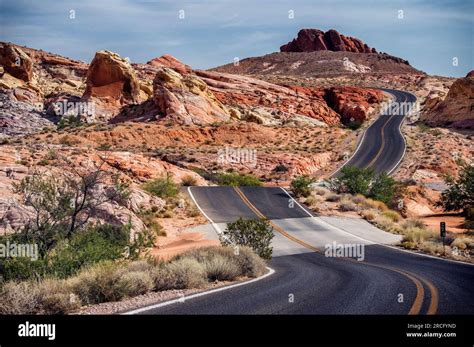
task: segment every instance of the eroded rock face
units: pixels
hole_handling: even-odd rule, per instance
[[[201,79],[195,75],[183,75],[169,68],[163,67],[157,71],[153,84],[154,94],[154,101],[160,112],[168,119],[176,122],[180,124],[207,124],[215,122],[226,121],[230,119],[230,115],[225,107],[215,96],[209,89],[206,83]]]
[[[89,67],[86,78],[86,89],[82,99],[86,101],[94,101],[99,109],[97,113],[105,112],[107,114],[113,113],[120,107],[124,105],[138,103],[140,100],[140,84],[134,70],[128,61],[120,57],[119,55],[109,51],[99,51],[96,54]]]
[[[377,53],[376,48],[371,48],[366,44],[357,38],[345,36],[332,29],[326,32],[316,29],[303,29],[299,31],[297,38],[296,38],[287,44],[280,47],[280,52],[307,52],[327,50],[332,51],[344,51],[360,53]]]
[[[383,97],[380,91],[354,87],[331,87],[324,90],[324,98],[330,107],[332,108],[341,115],[341,122],[345,124],[355,123],[362,124],[367,119],[368,115],[373,109],[374,105],[382,101]]]
[[[458,79],[452,84],[446,96],[442,101],[439,99],[427,102],[425,102],[424,110],[421,119],[430,125],[437,126],[449,126],[457,128],[461,128],[474,129],[474,70],[469,72],[466,77]]]
[[[13,45],[8,43],[0,44],[0,63],[3,67],[5,72],[6,72],[13,76],[26,82],[31,81],[33,77],[33,62],[31,58],[24,52],[19,48]]]
[[[192,69],[190,66],[183,63],[174,57],[168,54],[167,54],[160,57],[150,60],[147,64],[152,66],[161,67],[166,67],[170,68],[183,75],[189,73]]]

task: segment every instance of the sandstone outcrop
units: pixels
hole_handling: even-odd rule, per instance
[[[280,52],[307,52],[327,50],[332,51],[344,51],[360,53],[377,53],[376,48],[371,48],[366,44],[357,38],[345,36],[332,29],[326,32],[316,29],[303,29],[298,32],[297,37],[287,44],[280,47]]]
[[[170,68],[183,75],[189,73],[192,69],[190,66],[183,63],[174,57],[168,54],[167,54],[160,57],[150,60],[147,64],[152,66],[161,67],[166,67]]]
[[[226,121],[230,119],[230,114],[226,108],[215,96],[209,89],[206,83],[200,78],[195,75],[189,74],[183,75],[173,69],[162,67],[157,72],[153,83],[154,97],[154,101],[159,111],[165,118],[180,124],[207,124],[217,122]]]
[[[107,114],[116,113],[117,109],[124,105],[131,104],[137,104],[140,100],[140,84],[134,70],[128,61],[122,58],[118,54],[108,51],[100,51],[96,53],[89,67],[86,78],[86,88],[82,99],[86,101],[91,101],[96,103],[97,113],[99,114],[103,113]]]
[[[448,126],[456,128],[461,128],[474,129],[474,71],[470,71],[466,77],[457,79],[451,86],[444,100],[440,98],[428,98],[425,102],[424,108],[421,120],[432,126]]]
[[[26,82],[31,81],[33,77],[33,61],[24,51],[17,47],[11,44],[7,43],[3,43],[0,47],[0,64],[6,72],[13,76]]]

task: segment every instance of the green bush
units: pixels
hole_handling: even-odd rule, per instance
[[[334,179],[332,183],[333,189],[340,193],[348,193],[354,195],[361,194],[368,198],[371,198],[389,205],[394,206],[395,202],[402,194],[403,190],[401,184],[389,176],[387,173],[383,172],[377,175],[372,168],[358,168],[354,166],[346,166],[342,168],[338,177]]]
[[[290,186],[291,186],[292,191],[297,197],[304,196],[302,197],[307,197],[310,195],[311,191],[311,184],[315,182],[314,178],[311,177],[307,175],[303,175],[296,178],[292,181]]]
[[[457,179],[447,176],[445,180],[449,188],[442,193],[438,205],[442,206],[445,211],[453,211],[462,210],[467,219],[474,220],[474,215],[473,211],[474,207],[474,165],[464,165]]]
[[[179,192],[179,187],[171,178],[168,174],[165,178],[160,178],[149,181],[144,184],[143,188],[150,193],[161,198],[175,197]]]
[[[274,237],[273,230],[268,220],[261,219],[259,220],[255,219],[245,220],[240,218],[236,221],[228,224],[221,237],[221,242],[225,245],[240,245],[249,247],[263,259],[271,259],[273,250],[271,246],[271,241]]]
[[[259,179],[255,176],[250,174],[226,173],[222,173],[217,175],[217,184],[224,186],[259,186],[262,184]]]

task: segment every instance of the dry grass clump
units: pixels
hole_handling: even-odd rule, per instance
[[[402,219],[401,215],[397,212],[393,210],[387,210],[383,212],[382,213],[381,215],[390,219],[394,222],[398,222]]]
[[[374,209],[366,209],[360,211],[361,216],[368,221],[372,221],[377,217],[378,213],[378,211]]]
[[[344,197],[340,199],[339,204],[339,209],[342,211],[355,211],[356,209],[356,205],[352,200],[351,198],[347,197],[344,196]]]
[[[331,193],[329,189],[322,187],[316,186],[311,190],[315,193],[314,194],[321,196],[325,196]]]
[[[402,234],[403,232],[403,228],[402,228],[396,223],[391,219],[385,216],[379,215],[378,214],[373,221],[376,226],[383,230],[393,233],[398,234]]]
[[[341,198],[339,194],[331,193],[327,195],[326,194],[326,198],[325,196],[326,201],[331,202],[338,202],[340,199]]]

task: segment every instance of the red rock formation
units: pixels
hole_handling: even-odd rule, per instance
[[[32,80],[33,74],[33,64],[32,60],[24,51],[17,47],[9,43],[5,43],[0,46],[0,65],[4,67],[4,71],[17,78],[27,82]]]
[[[124,105],[138,103],[140,100],[140,83],[136,75],[134,70],[128,61],[122,58],[117,54],[107,51],[99,51],[96,54],[89,67],[86,78],[86,89],[83,95],[83,100],[95,102],[98,113],[104,114],[111,113],[116,113],[119,108]]]
[[[332,51],[344,51],[360,53],[378,53],[374,48],[370,48],[367,44],[356,38],[345,36],[332,29],[326,32],[316,29],[303,29],[299,31],[297,38],[287,44],[280,47],[280,52],[307,52],[327,50]]]
[[[189,73],[192,69],[190,66],[183,63],[174,57],[168,54],[167,54],[157,58],[155,58],[146,63],[147,64],[152,66],[161,67],[166,67],[170,68],[183,75]]]

